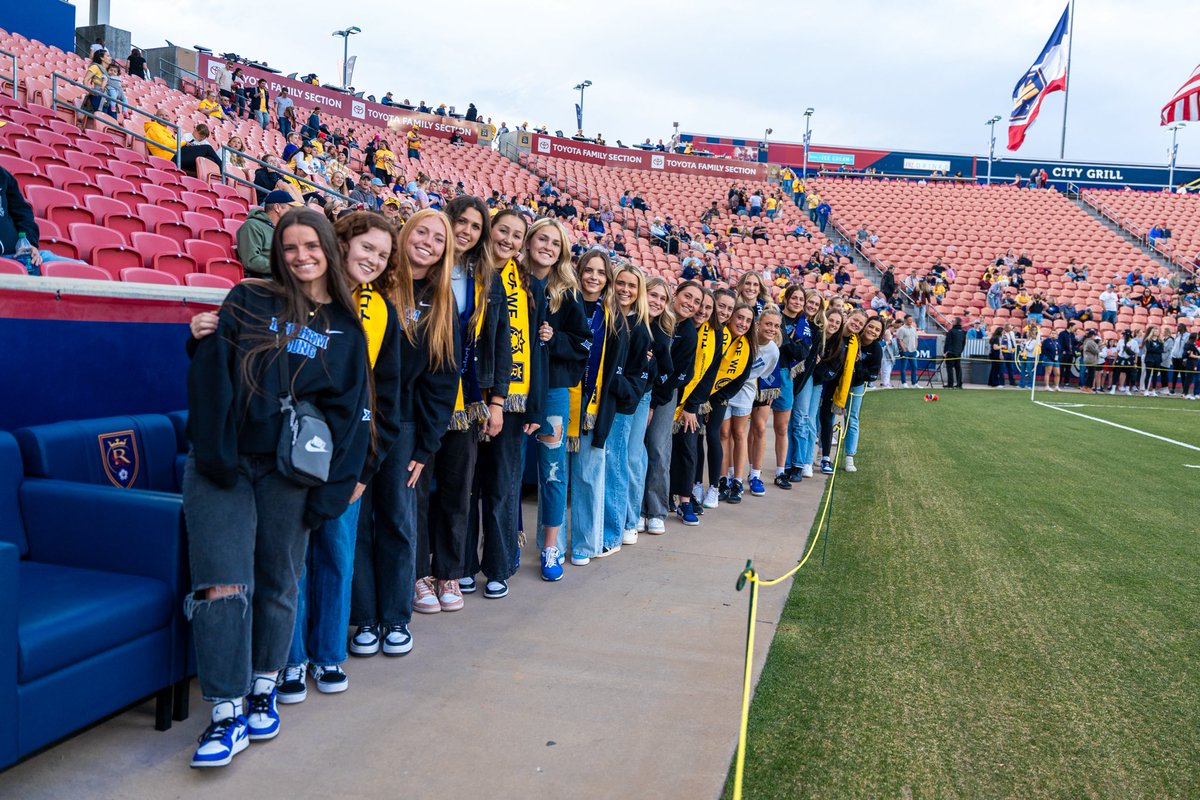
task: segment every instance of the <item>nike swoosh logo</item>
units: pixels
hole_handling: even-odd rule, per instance
[[[328,452],[328,447],[326,442],[319,437],[315,436],[312,439],[305,443],[305,450],[314,453],[323,453]]]

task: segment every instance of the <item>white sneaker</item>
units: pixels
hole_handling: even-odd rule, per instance
[[[703,504],[705,497],[704,487],[702,483],[697,483],[693,486],[692,493],[692,497],[696,504],[699,505]]]
[[[814,474],[812,464],[810,463],[802,466],[802,477],[807,478],[812,478]]]
[[[586,556],[578,556],[571,554],[570,561],[573,566],[585,566],[589,564],[591,559]]]
[[[637,533],[645,532],[647,529],[647,519],[644,517],[639,517],[635,531]]]
[[[661,518],[656,518],[652,517],[647,519],[646,533],[654,535],[658,535],[665,534],[665,521]]]
[[[853,456],[846,456],[844,460],[844,471],[850,473],[858,471],[855,465]]]
[[[622,545],[633,545],[637,543],[638,535],[638,530],[632,528],[624,530],[622,537]]]
[[[713,509],[717,508],[719,504],[719,496],[717,488],[714,486],[710,486],[704,495],[702,504],[704,508]]]

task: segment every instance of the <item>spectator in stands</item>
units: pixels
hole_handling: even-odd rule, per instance
[[[281,218],[295,203],[294,197],[285,191],[276,190],[267,194],[263,202],[263,208],[255,208],[250,211],[245,222],[237,229],[237,254],[247,273],[256,277],[269,278],[271,274],[270,259],[271,244],[276,226]]]
[[[912,317],[908,316],[901,327],[897,330],[896,338],[899,349],[900,359],[899,364],[901,380],[901,388],[917,387],[918,375],[916,361],[918,346],[918,332]],[[906,378],[911,373],[911,384]]]
[[[107,77],[106,90],[107,101],[105,108],[106,112],[116,120],[123,116],[129,117],[130,113],[126,111],[124,105],[127,101],[123,88],[120,65],[114,61],[110,61],[106,68]]]
[[[292,128],[291,119],[289,114],[293,109],[294,104],[289,95],[289,90],[286,86],[280,88],[280,92],[274,101],[276,115],[280,132],[286,137],[291,133]]]
[[[415,125],[408,131],[407,138],[407,158],[415,160],[420,160],[420,150],[422,142],[416,126]]]
[[[204,97],[198,104],[197,111],[215,119],[224,120],[225,116],[221,105],[217,100],[217,94],[211,90],[205,93]]]
[[[474,103],[469,103],[468,108],[465,113],[464,117],[465,121],[474,122],[478,120],[479,116],[477,109]]]
[[[816,220],[822,233],[824,233],[832,210],[829,203],[822,201],[815,207]]]
[[[220,167],[221,159],[208,140],[210,133],[208,126],[203,123],[198,123],[193,129],[192,133],[187,135],[180,152],[180,168],[194,177],[197,172],[196,164],[199,159],[208,159]]]
[[[112,60],[107,50],[99,49],[92,52],[91,60],[87,67],[82,81],[89,92],[84,102],[84,109],[95,115],[102,110],[105,101],[108,78],[107,67]]]
[[[103,37],[98,36],[93,42],[90,46],[90,53],[94,55],[98,51],[106,49],[105,46]]]
[[[265,81],[259,81],[255,87],[249,91],[249,107],[258,123],[264,130],[269,129],[269,120],[271,104],[268,90]]]
[[[382,212],[383,216],[398,230],[403,225],[404,221],[401,215],[401,204],[399,199],[394,197],[390,197],[383,201]]]
[[[15,177],[3,167],[0,167],[0,256],[12,258],[22,233],[33,249],[29,257],[30,261],[28,267],[30,274],[39,275],[42,263],[56,261],[75,262],[75,260],[60,256],[48,250],[39,249],[40,233],[33,210],[21,193],[20,187]]]
[[[301,130],[301,136],[306,142],[317,138],[321,132],[320,109],[314,106],[310,111],[306,121]]]
[[[951,328],[946,334],[943,349],[943,354],[947,373],[945,388],[963,388],[962,365],[962,356],[966,342],[966,332],[962,329],[962,317],[955,317]]]
[[[176,148],[178,144],[174,131],[156,119],[148,118],[143,125],[143,132],[145,137],[150,140],[146,145],[148,154],[169,160],[174,160]],[[162,106],[157,106],[154,110],[154,116],[163,119],[167,119],[167,110]]]
[[[1099,295],[1099,300],[1102,305],[1101,321],[1115,323],[1117,320],[1117,314],[1119,302],[1119,297],[1114,290],[1115,286],[1111,283],[1107,285],[1106,290]]]

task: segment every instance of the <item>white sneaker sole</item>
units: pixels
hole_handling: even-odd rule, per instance
[[[366,657],[376,655],[380,650],[380,644],[377,642],[370,646],[363,646],[352,643],[348,646],[349,653],[356,656]]]
[[[433,605],[425,606],[414,603],[413,610],[418,613],[425,614],[430,614],[439,613],[443,610],[439,602]]]
[[[628,530],[622,535],[622,546],[636,545],[638,538],[638,531]]]
[[[245,750],[249,746],[250,742],[247,735],[242,738],[234,742],[233,747],[230,753],[226,758],[216,761],[204,761],[198,762],[193,760],[190,765],[193,768],[201,769],[227,766],[233,759],[233,757]]]
[[[592,558],[586,557],[578,557],[572,556],[570,559],[570,563],[574,566],[585,566],[589,564]],[[598,558],[599,556],[595,556]]]
[[[307,699],[307,688],[303,693],[286,694],[277,691],[277,704],[297,704],[303,702]]]
[[[606,550],[602,548],[593,558],[601,559],[615,554],[621,550],[621,544]]]
[[[317,688],[320,693],[327,694],[335,694],[345,692],[348,688],[348,680],[335,684],[324,684],[317,680]]]
[[[381,649],[384,655],[391,656],[402,656],[407,654],[412,651],[413,646],[411,638],[406,644],[398,646],[391,646],[384,644]]]

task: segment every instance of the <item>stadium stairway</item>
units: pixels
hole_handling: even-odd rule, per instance
[[[1077,192],[1071,198],[1074,204],[1078,206],[1104,226],[1113,231],[1140,248],[1143,252],[1157,263],[1174,271],[1178,268],[1169,257],[1155,248],[1147,244],[1144,231],[1140,232],[1131,223],[1118,220],[1106,215],[1096,197],[1087,192]]]

